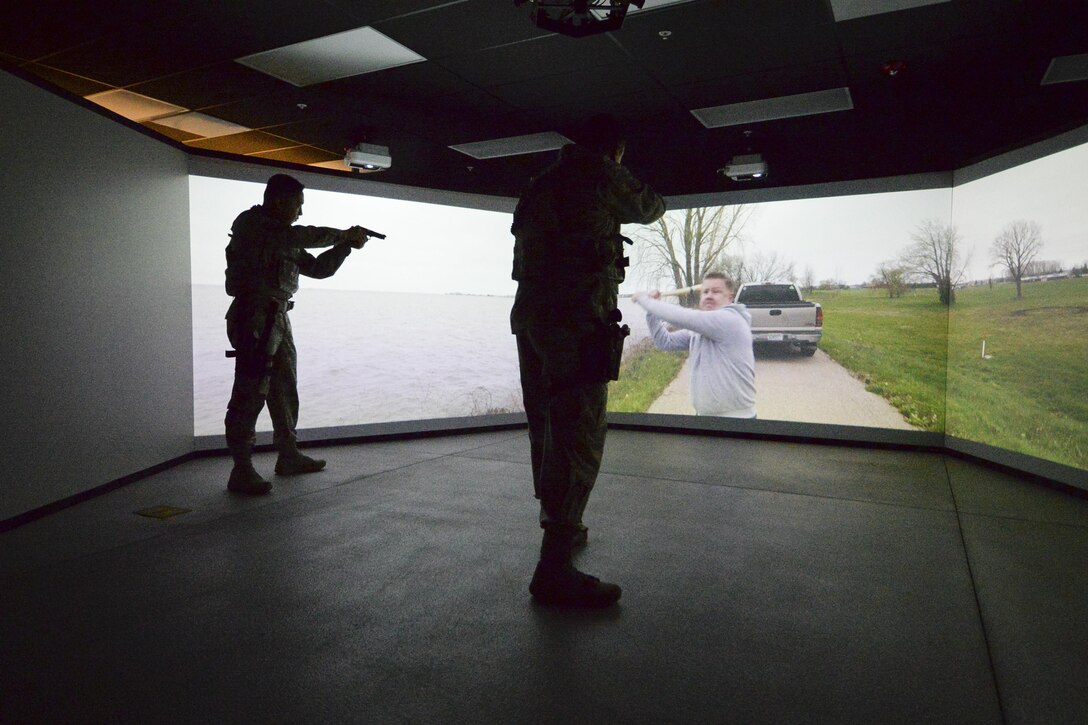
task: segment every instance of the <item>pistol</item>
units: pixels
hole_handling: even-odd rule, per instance
[[[385,239],[386,235],[373,231],[364,227],[360,227],[368,237],[381,239]]]

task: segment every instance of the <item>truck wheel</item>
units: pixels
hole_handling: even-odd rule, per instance
[[[815,355],[818,346],[812,345],[801,345],[800,350],[802,355],[811,357]]]

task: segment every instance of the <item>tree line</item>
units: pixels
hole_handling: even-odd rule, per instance
[[[941,304],[952,305],[955,301],[955,290],[964,280],[969,259],[963,248],[963,241],[954,225],[933,219],[922,220],[911,235],[911,243],[896,260],[881,262],[873,279],[873,285],[886,289],[889,297],[898,297],[914,283],[923,280],[936,286]],[[1017,300],[1022,298],[1022,284],[1025,278],[1040,273],[1036,271],[1042,263],[1037,258],[1043,247],[1041,227],[1035,222],[1028,220],[1015,220],[1007,223],[992,241],[989,250],[992,268],[1000,269],[1015,283]]]
[[[744,231],[753,213],[751,205],[740,204],[727,206],[692,208],[669,212],[656,222],[640,231],[640,268],[646,277],[653,280],[670,279],[676,288],[695,287],[709,271],[721,272],[733,278],[738,285],[746,282],[769,281],[791,282],[805,289],[842,287],[833,280],[815,281],[811,266],[799,273],[794,262],[772,251],[747,250]],[[910,242],[896,258],[880,263],[869,285],[885,289],[890,297],[898,297],[911,287],[934,286],[943,305],[954,305],[956,288],[963,283],[970,258],[955,225],[936,219],[925,219],[910,233]],[[1042,263],[1038,258],[1043,246],[1042,233],[1038,223],[1028,220],[1014,220],[1005,225],[990,244],[991,267],[999,269],[1016,284],[1016,298],[1022,298],[1022,281],[1039,273]],[[694,305],[699,295],[691,291],[684,302]]]

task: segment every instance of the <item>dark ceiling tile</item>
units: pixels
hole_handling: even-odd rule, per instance
[[[122,87],[170,74],[203,64],[203,54],[191,41],[186,50],[178,50],[169,45],[159,44],[146,37],[116,35],[99,39],[50,56],[46,61],[52,67],[115,87]]]
[[[350,30],[360,26],[360,22],[350,13],[332,3],[318,0],[231,0],[228,2],[207,2],[194,4],[187,18],[189,23],[200,29],[199,34],[190,36],[201,38],[197,45],[204,46],[206,55],[212,55],[212,60],[228,60]]]
[[[333,115],[340,112],[343,103],[336,97],[312,88],[297,88],[283,83],[283,90],[278,93],[262,96],[250,97],[234,102],[204,108],[202,112],[250,128],[268,128],[290,123]]]
[[[899,54],[903,49],[914,47],[920,44],[933,45],[946,44],[963,35],[970,26],[965,17],[957,11],[957,3],[946,2],[901,11],[864,17],[837,23],[837,31],[843,54],[848,55],[879,53]]]
[[[274,127],[275,134],[292,139],[342,157],[346,149],[362,141],[382,144],[383,140],[379,138],[369,138],[365,128],[359,123],[359,119],[353,116],[335,116],[296,122]]]
[[[175,141],[184,142],[196,140],[202,138],[200,135],[188,132],[178,129],[150,122],[145,122],[142,125],[151,130]]]
[[[552,35],[525,42],[448,56],[436,61],[468,81],[481,86],[496,86],[564,73],[591,72],[590,69],[613,64],[629,63],[628,55],[607,37],[599,36],[574,39],[558,35]]]
[[[24,69],[33,73],[49,83],[69,92],[82,97],[111,89],[113,87],[57,70],[41,64],[28,64]]]
[[[256,0],[235,0],[231,2],[194,4],[183,14],[157,10],[153,2],[142,14],[115,28],[111,34],[51,56],[48,61],[51,66],[116,86],[127,86],[198,68],[250,54],[351,29],[357,23],[350,15],[323,2],[308,2],[303,0],[268,2]]]
[[[38,0],[34,2],[8,2],[0,6],[0,44],[8,53],[25,60],[33,60],[111,34],[118,24],[119,18],[124,17],[124,2],[106,0],[100,3],[73,3],[68,0]]]
[[[227,61],[131,86],[128,90],[194,110],[198,110],[234,101],[286,92],[293,88],[289,84],[231,61]]]
[[[195,148],[245,155],[263,151],[267,151],[299,145],[298,142],[274,135],[257,131],[249,131],[241,133],[194,141],[187,144]]]
[[[329,0],[330,4],[337,6],[349,13],[358,21],[360,26],[373,25],[378,22],[390,19],[409,16],[444,5],[449,5],[452,0]]]
[[[331,161],[342,160],[343,156],[319,149],[304,145],[294,147],[250,154],[250,156],[304,165]]]
[[[447,146],[554,131],[556,127],[544,121],[528,117],[520,112],[519,113],[494,114],[478,119],[472,123],[458,121],[422,131],[426,137],[443,146]]]
[[[769,42],[780,43],[779,35],[784,31],[801,36],[818,26],[830,24],[833,20],[826,0],[700,0],[644,13],[637,13],[628,17],[622,29],[614,34],[617,41],[634,54],[647,52],[656,47],[677,44],[690,48],[736,42],[741,42],[748,46]],[[659,35],[662,30],[672,34],[664,41]]]
[[[609,113],[621,122],[629,135],[641,138],[652,138],[656,135],[660,135],[660,141],[685,138],[694,127],[689,124],[697,122],[669,96],[662,91],[651,90],[596,98],[588,97],[578,101],[564,100],[552,106],[535,110],[533,114],[544,129],[562,132],[572,131],[590,117],[599,113]]]
[[[529,109],[553,106],[558,102],[571,103],[620,95],[657,88],[656,84],[638,69],[626,64],[614,64],[610,66],[600,66],[569,73],[539,78],[492,88],[490,92],[515,108]]]
[[[527,14],[528,5],[518,8],[505,0],[468,0],[464,2],[409,16],[375,24],[376,29],[428,59],[439,59],[450,55],[527,40],[547,34],[529,21]]]
[[[825,62],[774,68],[770,70],[716,78],[689,84],[675,86],[672,91],[680,103],[689,110],[721,105],[793,95],[843,87],[848,85],[847,76],[838,60]]]
[[[370,97],[410,96],[423,101],[473,90],[473,86],[436,63],[427,61],[405,65],[374,72],[339,79],[320,84],[317,88],[348,100],[353,104],[366,105]]]
[[[665,85],[679,85],[704,80],[807,64],[825,63],[841,56],[832,25],[821,25],[799,31],[791,27],[776,33],[772,39],[742,33],[723,37],[710,45],[689,45],[671,40],[655,44],[643,52],[633,52],[636,60]]]

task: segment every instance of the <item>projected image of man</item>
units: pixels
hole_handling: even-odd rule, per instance
[[[647,310],[647,324],[656,347],[661,350],[689,352],[691,402],[698,415],[744,418],[755,418],[755,368],[750,315],[744,305],[734,303],[735,285],[731,279],[720,273],[710,273],[705,276],[701,285],[699,310],[690,309],[661,301],[659,291],[633,293],[632,300]],[[665,323],[669,323],[681,329],[669,331]]]

